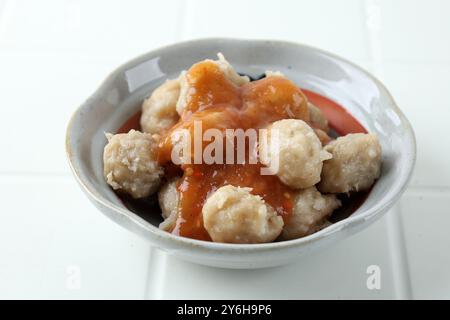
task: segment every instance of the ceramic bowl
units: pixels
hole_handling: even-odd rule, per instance
[[[415,162],[415,138],[411,126],[383,84],[361,68],[333,54],[306,45],[277,41],[224,39],[206,39],[180,43],[155,50],[130,61],[112,72],[104,82],[85,103],[76,110],[68,126],[66,140],[67,155],[74,174],[82,189],[97,208],[117,223],[148,240],[150,244],[178,257],[195,263],[226,268],[260,268],[286,264],[324,246],[333,244],[367,227],[384,214],[397,201],[408,184]],[[106,142],[104,132],[115,132],[126,120],[140,109],[142,100],[167,78],[173,78],[196,62],[208,58],[214,58],[221,51],[238,71],[256,77],[266,70],[279,70],[301,87],[323,95],[345,107],[368,131],[378,134],[383,152],[382,174],[364,203],[351,216],[307,237],[289,241],[261,244],[225,244],[202,241],[176,236],[158,229],[159,213],[155,212],[140,216],[128,210],[108,185],[103,177],[102,153]]]

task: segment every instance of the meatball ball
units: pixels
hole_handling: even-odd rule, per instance
[[[322,195],[314,186],[307,189],[298,190],[293,201],[294,203],[292,215],[287,221],[283,228],[280,238],[283,240],[288,240],[303,237],[313,233],[321,229],[329,224],[327,218],[331,215],[333,211],[341,205],[341,202],[337,199],[335,195]]]
[[[158,201],[162,212],[162,216],[165,220],[159,225],[159,228],[166,231],[171,231],[175,225],[178,215],[179,203],[180,197],[179,192],[177,188],[178,176],[166,182],[161,188],[158,193]]]
[[[218,60],[213,61],[209,59],[205,60],[211,62],[215,63],[226,78],[236,86],[240,86],[250,81],[249,77],[245,76],[241,76],[237,73],[229,62],[225,58],[222,53],[218,53]],[[179,115],[181,115],[185,109],[188,100],[190,95],[195,94],[195,88],[192,88],[189,84],[186,77],[186,72],[182,72],[179,78],[180,86],[180,93],[179,98],[176,105],[176,109]]]
[[[153,91],[152,95],[143,102],[140,123],[143,131],[147,133],[159,133],[170,128],[179,120],[179,116],[176,110],[176,106],[180,93],[180,86],[178,78],[173,80],[169,80]]]
[[[249,82],[250,80],[248,76],[242,76],[237,73],[229,62],[227,61],[222,53],[218,53],[217,55],[219,59],[215,61],[215,62],[219,68],[223,73],[227,79],[237,86],[240,86]]]
[[[321,110],[316,106],[309,102],[308,101],[308,106],[310,122],[312,127],[319,129],[327,133],[329,129],[328,125],[328,121],[327,119]]]
[[[191,87],[188,82],[187,76],[186,75],[186,71],[182,71],[179,77],[180,88],[180,92],[179,97],[176,104],[176,109],[177,113],[181,116],[186,108],[186,106],[188,103],[189,97],[195,94],[195,88]]]
[[[332,154],[332,159],[325,161],[322,172],[321,179],[318,189],[322,192],[329,193],[347,193],[351,191],[361,191],[369,189],[377,178],[380,176],[381,162],[381,148],[377,136],[373,134],[366,134],[358,133],[356,134],[349,134],[343,137],[340,137],[326,145],[324,149]]]
[[[266,141],[260,141],[259,148],[260,159],[261,163],[274,169],[277,175],[284,184],[296,189],[300,188],[304,189],[312,186],[319,182],[323,161],[332,157],[328,152],[322,150],[322,145],[319,139],[313,130],[308,124],[301,120],[295,119],[286,119],[272,123],[268,128],[268,133]],[[278,134],[278,139],[275,138]]]
[[[156,149],[158,141],[149,134],[133,130],[130,130],[127,134],[107,134],[108,144],[105,146],[103,158],[104,164],[104,175],[109,185],[115,190],[120,190],[131,195],[134,198],[142,198],[147,196],[156,191],[159,185],[163,170],[158,164],[156,160]]]
[[[276,239],[281,232],[284,223],[282,218],[278,216],[272,207],[266,204],[262,198],[256,195],[250,194],[251,188],[242,188],[229,185],[220,188],[211,195],[205,203],[202,210],[204,226],[207,231],[214,242],[237,243],[263,243],[270,242]]]

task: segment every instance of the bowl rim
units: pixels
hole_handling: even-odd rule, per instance
[[[416,160],[416,138],[410,122],[399,108],[392,95],[382,82],[365,69],[346,59],[325,50],[301,43],[282,40],[215,37],[213,38],[204,38],[178,42],[157,48],[134,58],[122,64],[109,74],[92,94],[75,110],[71,116],[66,129],[65,150],[72,173],[83,190],[90,198],[102,206],[109,209],[115,213],[125,216],[133,223],[148,231],[153,236],[162,240],[171,241],[176,244],[204,249],[211,251],[234,252],[234,251],[261,252],[298,247],[322,239],[347,228],[358,225],[364,222],[368,225],[394,205],[397,200],[406,189],[411,178]],[[219,243],[210,241],[198,240],[174,235],[158,228],[126,208],[115,204],[101,195],[88,180],[84,178],[83,170],[77,164],[73,157],[75,152],[72,146],[72,129],[77,116],[89,105],[89,101],[106,88],[110,83],[114,82],[116,75],[137,64],[151,56],[158,55],[158,52],[209,42],[251,44],[264,44],[272,46],[297,47],[323,54],[340,61],[358,70],[375,83],[391,102],[390,106],[396,113],[406,129],[405,131],[408,137],[410,156],[405,164],[407,168],[400,182],[396,184],[396,189],[383,197],[378,203],[355,216],[354,215],[332,224],[326,228],[307,236],[297,239],[259,244],[241,244]]]

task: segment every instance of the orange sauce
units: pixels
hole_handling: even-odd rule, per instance
[[[335,102],[325,97],[311,91],[304,89],[302,89],[309,101],[313,104],[320,108],[329,122],[329,126],[337,132],[341,136],[352,133],[367,133],[367,130],[345,109],[341,106]]]
[[[171,153],[173,147],[171,134],[180,129],[186,129],[190,132],[191,142],[191,154],[193,154],[194,138],[194,121],[200,121],[203,131],[210,128],[218,129],[225,135],[225,129],[257,129],[265,127],[270,123],[281,119],[292,118],[308,121],[309,117],[306,97],[300,89],[290,80],[280,77],[271,77],[246,84],[239,87],[228,80],[213,62],[202,62],[194,65],[187,73],[186,77],[190,92],[187,98],[185,110],[182,114],[179,122],[163,137],[159,152],[159,159],[161,166],[170,163]],[[184,172],[178,186],[180,193],[179,217],[172,232],[178,235],[201,240],[211,240],[203,225],[202,207],[208,196],[218,188],[230,184],[234,186],[248,187],[252,188],[252,193],[260,196],[277,211],[277,213],[287,220],[292,212],[294,191],[282,183],[277,176],[260,175],[261,164],[251,164],[247,162],[239,164],[185,164],[181,166]],[[210,142],[201,142],[202,151]],[[249,143],[247,139],[246,144],[246,153],[249,153]],[[224,147],[223,163],[226,159]],[[222,145],[226,145],[225,138]],[[236,156],[236,142],[234,152]]]
[[[186,102],[186,107],[178,123],[163,136],[159,151],[158,160],[166,169],[166,174],[171,175],[182,172],[183,174],[178,185],[180,196],[179,216],[172,233],[182,236],[204,240],[211,240],[204,228],[201,211],[204,203],[209,195],[220,187],[228,184],[252,188],[252,193],[261,196],[284,219],[288,219],[292,212],[294,190],[281,183],[277,176],[260,174],[261,164],[217,164],[184,164],[179,169],[175,167],[170,158],[172,148],[171,133],[180,128],[187,129],[193,138],[193,124],[195,120],[201,121],[203,132],[209,128],[216,128],[222,131],[226,129],[260,129],[277,120],[291,118],[309,120],[307,101],[309,100],[323,111],[329,121],[329,125],[340,135],[358,132],[366,132],[365,128],[342,107],[336,103],[311,91],[301,90],[290,81],[280,77],[269,77],[237,87],[226,79],[214,63],[202,62],[193,66],[187,73],[187,81],[193,90]],[[128,120],[118,131],[118,133],[127,132],[131,129],[139,130],[140,111]],[[209,143],[203,143],[203,148]]]
[[[249,187],[253,189],[252,193],[261,196],[269,204],[285,219],[292,213],[292,196],[293,190],[281,183],[277,176],[271,175],[262,176],[259,171],[261,165],[257,164],[235,165],[220,164],[202,165],[193,165],[184,167],[194,170],[190,174],[186,174],[186,170],[178,186],[180,193],[180,216],[172,233],[176,234],[202,240],[211,240],[203,226],[202,211],[202,207],[208,196],[220,187],[229,184],[234,186]]]

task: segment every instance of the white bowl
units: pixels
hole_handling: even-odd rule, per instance
[[[220,39],[206,39],[180,43],[152,51],[128,62],[113,72],[100,87],[74,114],[67,129],[66,144],[67,155],[73,172],[81,187],[91,201],[106,215],[124,227],[144,237],[153,245],[182,259],[201,264],[227,268],[260,268],[285,264],[323,246],[332,244],[368,226],[381,216],[397,201],[408,184],[415,162],[415,138],[410,124],[398,107],[385,87],[371,75],[357,66],[333,54],[306,45],[277,41]],[[217,53],[221,51],[238,71],[254,76],[260,75],[267,70],[280,71],[300,86],[327,97],[343,106],[371,132],[376,133],[380,140],[383,152],[382,173],[365,202],[351,216],[307,237],[288,241],[263,244],[225,244],[202,241],[176,236],[158,229],[159,216],[157,212],[149,213],[143,217],[129,211],[106,183],[103,174],[102,155],[106,140],[103,132],[115,132],[127,119],[138,111],[144,98],[167,78],[173,78],[196,62],[208,58],[215,58]]]

